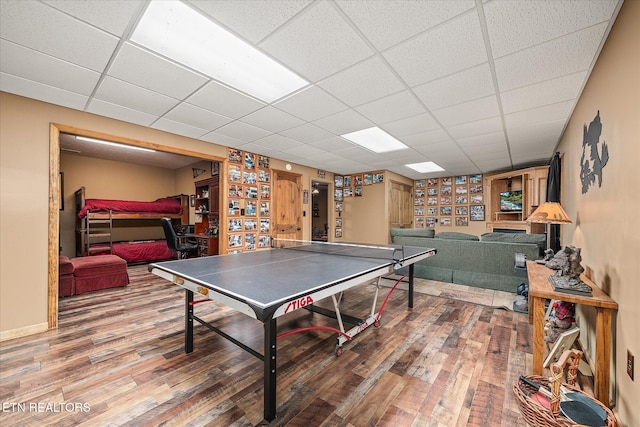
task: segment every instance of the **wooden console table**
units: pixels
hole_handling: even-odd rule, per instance
[[[594,394],[596,399],[609,406],[611,336],[611,328],[612,310],[617,310],[619,305],[615,302],[591,281],[583,276],[582,280],[592,288],[592,297],[554,291],[548,279],[554,272],[543,265],[538,264],[534,261],[527,261],[527,270],[529,282],[529,323],[533,323],[533,375],[542,375],[545,346],[544,335],[545,311],[545,299],[558,300],[578,304],[593,306],[597,313],[595,335],[596,333],[596,347],[594,381]]]

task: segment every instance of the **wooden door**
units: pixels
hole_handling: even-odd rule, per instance
[[[410,228],[413,223],[413,187],[400,183],[391,181],[388,211],[389,211],[389,228]]]
[[[273,238],[280,238],[293,239],[302,240],[302,226],[301,175],[283,171],[274,171],[272,205]]]

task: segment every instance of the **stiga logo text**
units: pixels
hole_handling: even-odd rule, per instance
[[[293,311],[311,304],[314,302],[311,296],[306,296],[301,298],[297,300],[291,301],[287,306],[284,312],[287,313],[291,311]]]

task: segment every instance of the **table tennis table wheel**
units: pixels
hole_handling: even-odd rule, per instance
[[[341,356],[343,352],[343,348],[341,346],[337,345],[336,348],[335,353],[337,357]]]
[[[373,324],[375,328],[379,328],[380,326],[380,322],[379,320],[375,320]]]

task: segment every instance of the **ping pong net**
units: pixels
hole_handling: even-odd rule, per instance
[[[364,258],[369,258],[380,259],[400,263],[404,258],[404,248],[401,246],[378,246],[361,244],[334,242],[311,241],[279,238],[271,238],[271,247],[274,248],[303,251],[334,255]]]

